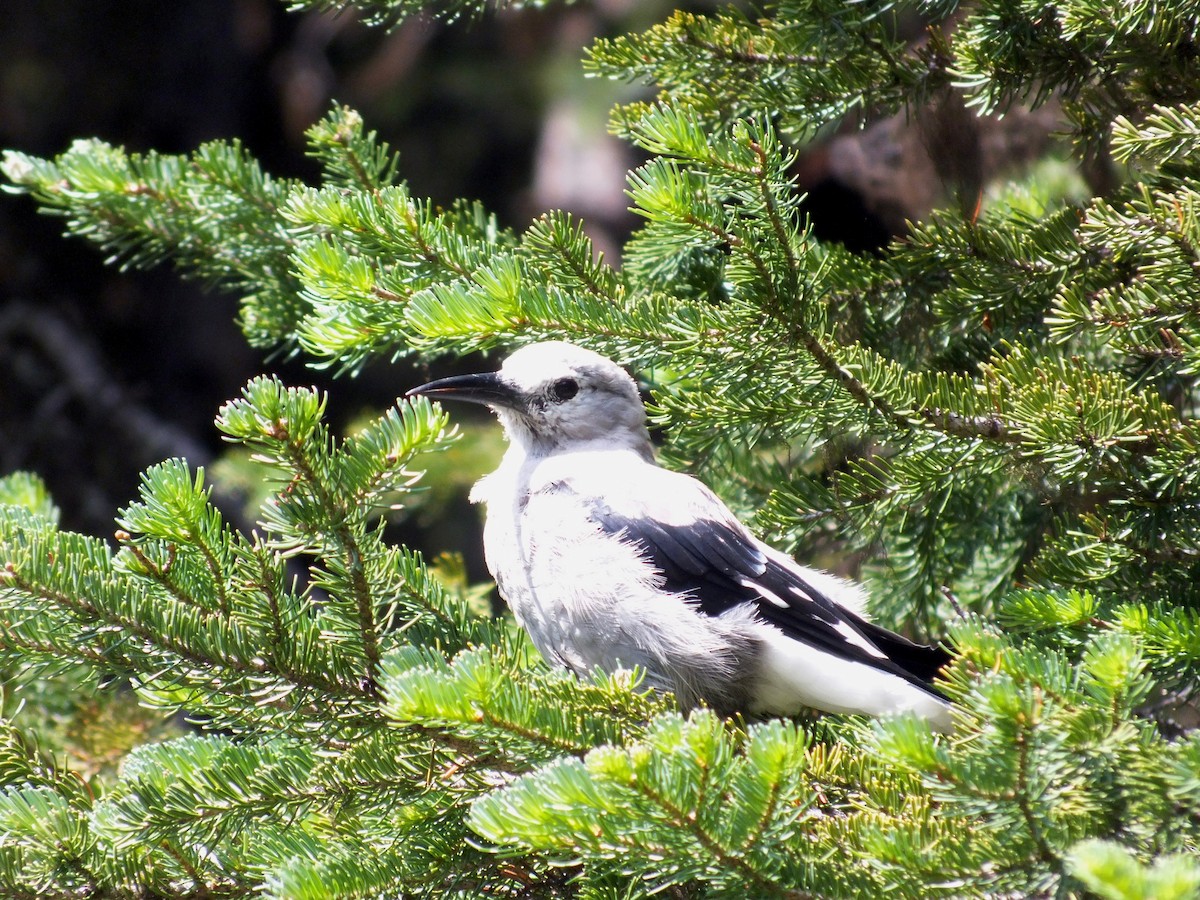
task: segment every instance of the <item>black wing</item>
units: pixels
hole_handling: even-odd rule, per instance
[[[618,535],[642,548],[646,556],[665,578],[665,589],[694,597],[701,612],[715,617],[736,606],[751,603],[761,619],[773,625],[792,638],[818,649],[892,673],[938,697],[942,694],[928,683],[950,658],[941,648],[918,644],[866,620],[827,597],[805,578],[802,571],[766,554],[747,533],[731,523],[706,518],[687,525],[668,524],[654,518],[624,516],[600,504],[593,512],[593,518],[606,533]]]

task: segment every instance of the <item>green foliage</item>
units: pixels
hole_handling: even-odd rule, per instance
[[[973,11],[955,35],[955,69],[970,98],[982,108],[993,111],[1030,97],[1037,103],[1057,94],[1062,97],[1083,138],[1101,142],[1114,118],[1159,103],[1180,104],[1194,102],[1200,78],[1195,45],[1200,13],[1191,3],[1166,3],[1105,5],[1091,0],[1069,0],[1046,15],[1038,4],[1010,3],[1003,0],[989,0]]]
[[[423,0],[343,0],[286,0],[289,9],[294,11],[307,10],[340,12],[351,9],[361,14],[367,23],[373,25],[394,26],[406,20],[434,10],[439,17],[448,21],[454,21],[464,17],[477,17],[492,9],[513,8],[539,8],[550,4],[551,0],[445,0],[436,4]]]
[[[478,615],[480,588],[386,540],[383,521],[409,513],[423,454],[451,444],[446,417],[423,400],[387,411],[342,440],[328,432],[321,395],[260,377],[221,410],[216,424],[241,451],[239,477],[263,484],[253,533],[236,531],[212,504],[204,473],[173,459],[147,470],[139,498],[120,513],[115,543],[58,530],[56,509],[33,476],[0,479],[0,646],[7,685],[0,734],[0,892],[7,896],[540,897],[1193,896],[1200,881],[1200,742],[1188,726],[1200,675],[1200,308],[1195,299],[1200,240],[1200,22],[1191,3],[921,3],[926,39],[903,41],[892,4],[786,0],[753,18],[735,9],[677,14],[643,34],[597,40],[585,63],[595,75],[655,84],[656,97],[616,108],[610,124],[647,154],[627,190],[641,224],[615,265],[597,254],[581,222],[563,211],[542,214],[518,234],[466,200],[444,209],[411,195],[396,157],[351,109],[335,108],[307,134],[322,177],[315,186],[269,178],[236,142],[208,144],[187,157],[132,153],[82,141],[51,162],[9,150],[2,169],[12,184],[125,266],[172,260],[184,273],[240,295],[247,338],[349,373],[378,358],[489,350],[552,337],[579,341],[635,366],[651,385],[666,464],[698,472],[776,542],[809,560],[857,565],[881,622],[945,640],[956,653],[943,685],[956,704],[957,732],[935,736],[914,720],[740,723],[678,713],[627,673],[578,680],[545,668],[516,628]],[[813,237],[793,175],[804,142],[852,117],[868,122],[955,90],[978,111],[1053,100],[1065,109],[1080,158],[1109,146],[1125,178],[1102,196],[1081,196],[1057,159],[988,199],[977,217],[936,212],[881,254],[863,257]],[[196,732],[138,746],[115,773],[56,758],[67,745],[27,707],[59,710],[41,684],[93,685],[127,682],[146,706],[186,716]],[[371,21],[393,23],[421,5],[393,0],[293,5],[300,9],[353,6]],[[482,12],[486,3],[448,2],[445,17]]]
[[[686,721],[676,715],[660,718],[642,741],[623,748],[604,746],[591,751],[585,759],[565,758],[478,802],[472,810],[471,826],[494,841],[548,850],[569,861],[582,852],[602,867],[615,866],[627,874],[662,886],[706,880],[716,896],[752,890],[757,897],[780,892],[777,884],[789,875],[778,871],[779,860],[768,849],[795,836],[807,805],[803,794],[805,740],[798,731],[779,722],[755,729],[740,754],[718,717],[702,713]]]
[[[1200,891],[1200,867],[1195,859],[1177,855],[1168,855],[1157,860],[1151,865],[1139,863],[1123,847],[1102,841],[1088,841],[1076,848],[1070,861],[1074,876],[1104,900],[1169,900],[1193,897]]]
[[[876,728],[878,747],[884,757],[917,772],[941,811],[973,821],[973,834],[989,843],[986,859],[995,870],[975,883],[988,893],[1046,891],[1058,888],[1062,864],[1079,844],[1116,827],[1125,846],[1147,859],[1171,851],[1195,852],[1196,828],[1175,818],[1193,775],[1182,776],[1195,752],[1195,740],[1173,743],[1163,739],[1151,724],[1135,714],[1154,686],[1140,648],[1131,635],[1113,632],[1113,623],[1091,618],[1091,598],[1079,594],[1057,597],[1025,595],[1006,613],[1009,620],[1040,618],[1046,629],[1055,618],[1074,629],[1068,650],[1053,637],[1017,644],[1014,639],[972,621],[959,622],[951,633],[961,656],[950,678],[964,695],[958,709],[973,737],[947,749],[925,731],[895,723]],[[969,867],[977,864],[951,850],[944,858],[929,861],[933,869],[969,877]],[[1042,874],[1031,880],[1028,872],[1040,869]]]
[[[680,12],[644,33],[595,42],[585,63],[590,71],[621,80],[643,80],[660,86],[680,109],[703,116],[708,125],[767,114],[779,118],[788,132],[809,133],[848,114],[865,115],[868,111],[898,107],[911,97],[924,95],[947,83],[947,72],[934,53],[912,53],[895,30],[886,3],[845,4],[830,0],[813,0],[778,4],[771,17],[753,18],[733,7],[709,16]],[[613,124],[619,132],[632,132],[646,105],[636,103],[617,109]]]
[[[57,524],[59,517],[59,512],[48,492],[43,481],[34,474],[22,472],[15,472],[0,479],[0,505],[24,509],[51,524]]]

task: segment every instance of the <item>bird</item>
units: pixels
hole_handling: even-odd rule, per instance
[[[546,661],[581,676],[637,668],[650,688],[672,692],[683,710],[705,705],[720,714],[760,718],[797,715],[807,710],[883,717],[909,711],[944,733],[952,730],[951,705],[933,681],[950,656],[942,647],[919,644],[869,621],[864,612],[865,592],[859,584],[799,563],[755,537],[715,493],[695,477],[657,465],[644,406],[635,380],[611,359],[566,341],[528,343],[508,356],[497,371],[447,377],[410,389],[405,396],[483,404],[496,413],[509,445],[496,470],[476,482],[469,499],[485,505],[484,546],[486,562],[501,595]]]

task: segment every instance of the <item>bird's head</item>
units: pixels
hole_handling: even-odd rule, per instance
[[[529,345],[511,354],[497,372],[447,377],[410,390],[405,396],[425,395],[432,398],[464,401],[487,405],[497,414],[510,440],[528,450],[544,453],[602,442],[635,450],[648,458],[651,452],[644,407],[633,379],[619,365],[591,351],[569,343],[556,341]]]

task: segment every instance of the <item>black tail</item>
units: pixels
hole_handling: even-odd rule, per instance
[[[897,665],[914,676],[929,683],[951,659],[951,655],[940,647],[916,643],[900,635],[867,621],[859,620],[855,623],[865,636],[869,639]]]

